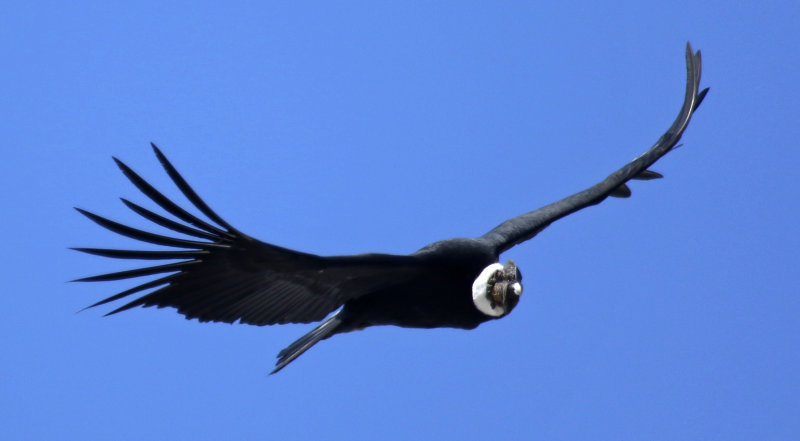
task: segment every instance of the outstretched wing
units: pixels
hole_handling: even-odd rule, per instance
[[[675,147],[686,128],[693,114],[707,93],[708,88],[698,92],[701,73],[701,51],[693,52],[690,44],[686,45],[687,80],[685,98],[682,108],[672,125],[649,150],[596,185],[566,198],[530,212],[505,221],[478,239],[490,246],[499,254],[518,244],[530,239],[556,220],[589,206],[600,203],[608,197],[629,197],[631,193],[626,183],[632,179],[646,180],[660,178],[660,174],[647,170],[655,162]]]
[[[125,259],[166,260],[170,262],[159,265],[83,278],[77,281],[108,281],[156,275],[160,276],[91,305],[98,306],[149,290],[153,290],[111,311],[109,315],[138,306],[173,307],[188,318],[196,318],[201,321],[234,322],[261,325],[318,321],[347,301],[382,286],[394,284],[420,275],[425,270],[416,257],[376,254],[333,257],[324,257],[291,250],[258,241],[236,230],[207,206],[179,174],[157,147],[153,145],[154,152],[166,171],[187,199],[212,222],[208,222],[184,210],[153,187],[122,162],[114,158],[118,166],[134,185],[153,201],[178,220],[168,218],[127,200],[121,199],[131,210],[154,223],[192,238],[188,239],[160,235],[126,226],[81,209],[76,209],[94,222],[116,233],[145,242],[165,246],[170,249],[150,251],[85,248],[74,248],[79,251],[105,257]]]

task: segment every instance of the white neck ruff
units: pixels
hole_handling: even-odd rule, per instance
[[[503,266],[499,263],[493,263],[483,269],[479,276],[473,281],[472,290],[473,302],[477,309],[487,316],[496,317],[502,316],[505,312],[504,306],[500,305],[496,305],[493,309],[490,301],[488,290],[488,282],[490,278],[495,272],[503,270]]]

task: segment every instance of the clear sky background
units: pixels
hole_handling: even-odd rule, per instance
[[[0,297],[0,428],[8,440],[276,439],[639,440],[796,440],[800,429],[800,238],[798,234],[800,5],[797,1],[727,2],[225,2],[35,2],[7,2],[0,18],[1,185],[3,288]],[[71,279],[133,267],[134,263],[81,255],[69,246],[132,246],[132,242],[99,228],[72,210],[74,205],[141,227],[147,224],[117,201],[120,196],[146,202],[109,159],[115,154],[168,194],[179,198],[147,145],[154,140],[208,203],[234,226],[264,241],[322,255],[368,252],[408,253],[438,239],[479,236],[500,222],[591,185],[648,148],[672,122],[684,97],[686,40],[704,53],[703,85],[712,88],[678,148],[653,167],[666,179],[633,183],[631,200],[611,200],[557,222],[533,240],[508,252],[525,274],[525,294],[512,315],[470,331],[374,328],[325,340],[277,375],[267,376],[277,352],[313,326],[253,327],[188,321],[171,309],[138,309],[103,319],[111,307],[75,312],[130,285],[66,283]]]

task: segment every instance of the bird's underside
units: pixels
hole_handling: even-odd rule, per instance
[[[91,305],[97,306],[134,296],[132,300],[112,310],[108,315],[139,306],[174,307],[187,318],[207,321],[264,325],[326,321],[281,352],[275,371],[279,370],[320,340],[342,332],[383,324],[420,328],[449,327],[471,329],[488,320],[505,316],[513,307],[521,291],[521,275],[513,264],[497,265],[501,253],[533,237],[553,222],[583,208],[599,203],[608,197],[630,197],[628,181],[661,178],[660,174],[647,170],[651,165],[675,147],[708,89],[699,91],[701,57],[686,44],[687,79],[685,99],[678,116],[666,133],[646,152],[592,187],[556,202],[505,221],[479,238],[446,240],[432,244],[410,255],[366,254],[346,256],[320,256],[288,249],[262,242],[239,231],[226,222],[202,201],[157,147],[153,145],[154,152],[167,173],[186,198],[206,219],[190,213],[166,197],[118,159],[113,158],[122,171],[135,186],[166,213],[160,214],[126,199],[122,202],[140,216],[178,234],[163,235],[132,228],[81,209],[76,209],[96,223],[118,234],[163,247],[156,250],[124,250],[97,248],[74,248],[82,252],[111,258],[162,261],[167,263],[78,279],[82,281],[109,281],[150,276],[142,283]],[[476,286],[487,289],[484,308],[499,308],[497,314],[478,309]],[[492,264],[494,273],[480,285],[476,279]]]

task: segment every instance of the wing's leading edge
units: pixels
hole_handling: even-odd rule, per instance
[[[627,197],[631,194],[626,182],[633,179],[646,180],[660,178],[660,174],[647,170],[656,161],[674,148],[683,134],[693,114],[707,93],[708,89],[699,91],[701,72],[701,51],[693,52],[691,45],[687,42],[686,53],[687,79],[685,97],[681,110],[671,126],[649,150],[596,185],[558,201],[527,213],[505,221],[484,235],[479,239],[493,248],[499,254],[522,242],[529,240],[553,222],[579,210],[600,203],[608,197]]]

